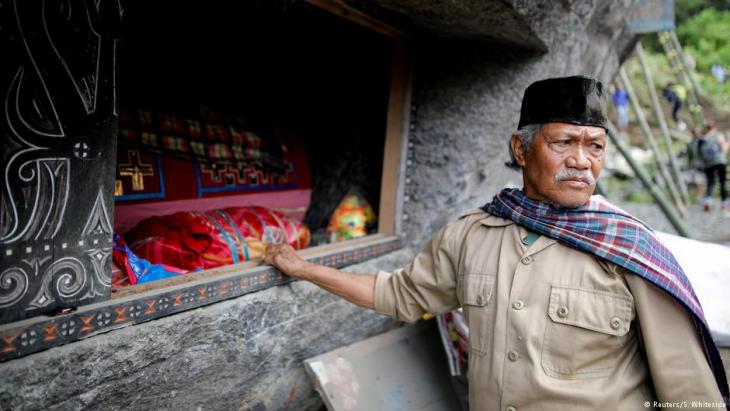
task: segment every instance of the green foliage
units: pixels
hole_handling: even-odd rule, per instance
[[[719,62],[725,66],[730,65],[730,11],[719,11],[715,9],[705,9],[677,27],[676,32],[679,39],[686,51],[692,54],[696,62],[696,69],[701,72],[708,72],[714,63]]]
[[[687,20],[706,9],[726,10],[730,10],[730,0],[675,0],[675,21],[678,26],[682,25]]]
[[[695,63],[694,74],[701,85],[703,97],[709,100],[709,104],[702,109],[706,114],[718,120],[730,118],[730,0],[675,0],[676,33],[684,50]],[[669,82],[678,82],[677,76],[672,71],[656,34],[645,34],[641,39],[645,52],[649,69],[666,118],[673,127],[669,112],[670,106],[661,95],[661,89]],[[633,56],[624,62],[624,67],[649,123],[654,127],[658,126],[651,103],[648,87],[637,58]],[[650,203],[654,201],[647,191],[638,189],[633,181],[613,178],[607,180],[607,190],[610,197],[622,199],[627,202]],[[719,84],[710,71],[714,63],[720,63],[726,70],[728,77],[724,84]],[[686,122],[691,123],[689,113],[685,107],[680,111],[680,115]],[[673,149],[676,154],[684,149],[684,143],[675,141]],[[656,165],[652,163],[644,165],[652,176],[656,173]],[[698,195],[694,190],[689,190],[692,203]],[[659,139],[660,149],[665,152],[664,141]],[[636,125],[632,110],[631,124]]]
[[[678,0],[675,4],[677,25],[676,32],[683,49],[695,63],[695,75],[702,89],[702,94],[710,100],[719,112],[730,112],[730,0]],[[648,64],[654,76],[655,85],[660,88],[670,81],[677,82],[676,77],[671,72],[656,34],[646,34],[641,39],[647,53]],[[625,66],[636,88],[641,101],[649,101],[638,64],[633,58],[626,62]],[[719,84],[710,71],[714,63],[720,63],[728,73],[728,80],[723,84]]]
[[[675,19],[678,26],[682,25],[687,20],[698,14],[703,10],[707,9],[726,10],[730,10],[730,0],[674,0],[674,9]]]
[[[675,0],[675,22],[678,33],[681,27],[685,26],[685,22],[693,18],[702,12],[707,10],[724,11],[730,10],[730,0]],[[641,40],[646,50],[657,53],[663,52],[662,46],[654,35],[646,35]],[[684,42],[688,39],[680,38],[680,41]],[[692,26],[694,23],[690,23]]]
[[[716,8],[708,8],[687,19],[676,28],[677,35],[684,48],[685,52],[691,55],[696,62],[695,71],[704,92],[721,110],[726,111],[730,110],[730,80],[720,85],[712,75],[710,71],[713,64],[718,63],[730,71],[730,10],[720,10]]]

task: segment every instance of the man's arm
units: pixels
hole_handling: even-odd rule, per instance
[[[357,305],[374,310],[374,303],[375,275],[369,274],[358,275],[323,266],[310,263],[300,258],[291,246],[284,244],[272,244],[267,247],[264,259],[266,263],[274,266],[284,273],[296,278],[310,281],[331,292]]]
[[[722,397],[706,358],[698,335],[688,312],[670,295],[647,281],[631,273],[626,273],[625,277],[634,299],[639,328],[644,345],[645,355],[653,381],[656,394],[660,402],[704,401],[715,404],[722,404]],[[725,406],[719,405],[710,409],[724,410]]]
[[[466,227],[460,219],[441,229],[414,259],[410,264],[391,273],[382,271],[375,275],[367,274],[359,275],[309,263],[301,259],[289,245],[271,245],[267,247],[264,260],[289,276],[310,281],[333,293],[342,297],[353,303],[376,311],[402,321],[411,322],[420,318],[424,313],[437,314],[444,313],[458,307],[459,303],[456,295],[457,269],[456,265],[458,248],[456,244],[462,235],[462,230]]]

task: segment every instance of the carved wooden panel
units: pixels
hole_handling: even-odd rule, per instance
[[[11,0],[0,0],[0,48],[3,62],[0,66],[0,96],[3,100],[0,123],[0,324],[106,299],[110,297],[110,273],[113,217],[113,191],[116,142],[116,104],[114,71],[116,42],[119,34],[122,13],[118,0]]]

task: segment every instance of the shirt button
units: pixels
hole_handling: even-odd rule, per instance
[[[511,406],[507,406],[505,409],[505,411],[517,411],[515,407]]]
[[[518,353],[514,351],[510,351],[508,354],[508,358],[509,360],[514,362],[518,360],[519,356],[519,354]]]
[[[513,302],[512,307],[516,310],[520,310],[524,308],[525,307],[525,303],[523,301],[519,300]]]
[[[533,260],[531,256],[525,256],[520,260],[522,264],[527,265],[531,264]]]
[[[568,316],[569,310],[566,306],[560,306],[557,311],[557,315],[561,318],[565,318]]]
[[[482,295],[478,295],[476,299],[477,304],[479,305],[483,305],[484,303],[484,297]]]
[[[615,330],[619,329],[622,326],[623,322],[622,320],[616,317],[615,317],[611,319],[610,324],[611,328]]]

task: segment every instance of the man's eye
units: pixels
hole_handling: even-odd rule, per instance
[[[570,140],[559,140],[551,143],[550,146],[554,151],[559,152],[564,152],[568,150],[570,148],[571,144]]]
[[[593,155],[597,156],[602,155],[604,150],[604,146],[600,144],[591,144],[589,147],[589,152]]]

